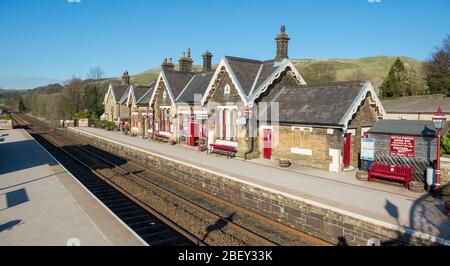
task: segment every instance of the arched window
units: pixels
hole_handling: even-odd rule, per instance
[[[230,94],[230,87],[228,83],[224,88],[224,95],[226,95]]]

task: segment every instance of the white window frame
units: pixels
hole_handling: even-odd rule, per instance
[[[218,106],[218,108],[217,108],[220,113],[219,118],[219,123],[220,127],[219,129],[220,135],[215,137],[219,138],[217,139],[219,140],[229,142],[236,142],[237,140],[237,126],[235,121],[234,125],[235,129],[234,130],[234,134],[233,138],[236,140],[234,141],[222,139],[225,136],[221,136],[223,131],[223,112],[225,109],[229,109],[229,111],[234,110],[236,111],[236,117],[237,115],[237,106],[235,105],[231,105],[233,106]],[[230,130],[230,136],[231,134],[231,127],[226,127],[228,133]],[[227,119],[227,121],[231,121],[231,119]],[[230,113],[229,112],[231,118],[231,111]]]
[[[231,88],[229,84],[226,84],[224,88],[224,95],[226,95],[230,94]]]

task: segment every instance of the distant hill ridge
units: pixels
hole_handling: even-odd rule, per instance
[[[310,59],[290,59],[302,74],[302,69],[310,65],[319,63],[329,65],[336,69],[336,81],[340,81],[356,79],[368,79],[377,87],[380,85],[387,74],[391,66],[398,57],[408,66],[414,69],[419,75],[424,75],[424,66],[425,62],[410,57],[400,56],[373,56],[353,59],[349,58]],[[160,69],[161,68],[157,67],[131,76],[131,83],[136,84],[147,84],[158,77]],[[193,67],[195,71],[200,71],[202,67],[199,65],[194,65]],[[212,67],[215,68],[217,64]]]
[[[324,64],[332,66],[336,71],[336,81],[355,80],[370,80],[376,88],[380,86],[383,80],[387,74],[391,66],[398,57],[408,66],[413,68],[420,75],[424,75],[424,68],[425,62],[413,58],[402,56],[372,56],[374,57],[355,58],[357,59],[343,58],[317,59],[290,59],[302,74],[302,69],[314,64]],[[131,84],[142,85],[146,85],[157,78],[161,67],[156,67],[146,71],[132,75],[130,80]],[[60,92],[63,88],[58,84],[49,84],[49,85],[36,88],[31,90],[33,93],[41,92],[45,94],[56,93]],[[99,80],[97,82],[120,82],[120,77],[112,77]],[[202,67],[201,65],[193,65],[194,71],[201,71]],[[176,65],[174,69],[178,69],[178,65]],[[213,69],[218,66],[217,65],[213,65]]]

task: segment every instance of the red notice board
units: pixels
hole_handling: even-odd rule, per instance
[[[415,142],[415,137],[411,136],[391,136],[390,139],[390,154],[394,156],[402,156],[414,158],[415,156],[415,148],[414,150]]]

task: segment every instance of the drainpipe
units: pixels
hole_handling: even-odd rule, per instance
[[[253,153],[254,145],[252,137],[248,136],[250,135],[250,119],[251,115],[249,113],[248,118],[246,118],[246,123],[247,139],[247,143],[249,139],[250,141],[250,145],[247,145],[247,149],[245,153],[244,154],[244,159],[247,160],[248,154],[250,154],[252,151]],[[244,115],[246,115],[245,113]]]
[[[254,147],[253,140],[251,137],[247,136],[248,139],[250,139],[250,146],[249,144],[247,150],[244,155],[244,159],[247,160],[247,156],[252,152],[253,152]],[[249,127],[248,124],[246,127],[247,133],[249,133]],[[249,123],[249,119],[245,119],[247,120],[247,125],[248,123]]]

